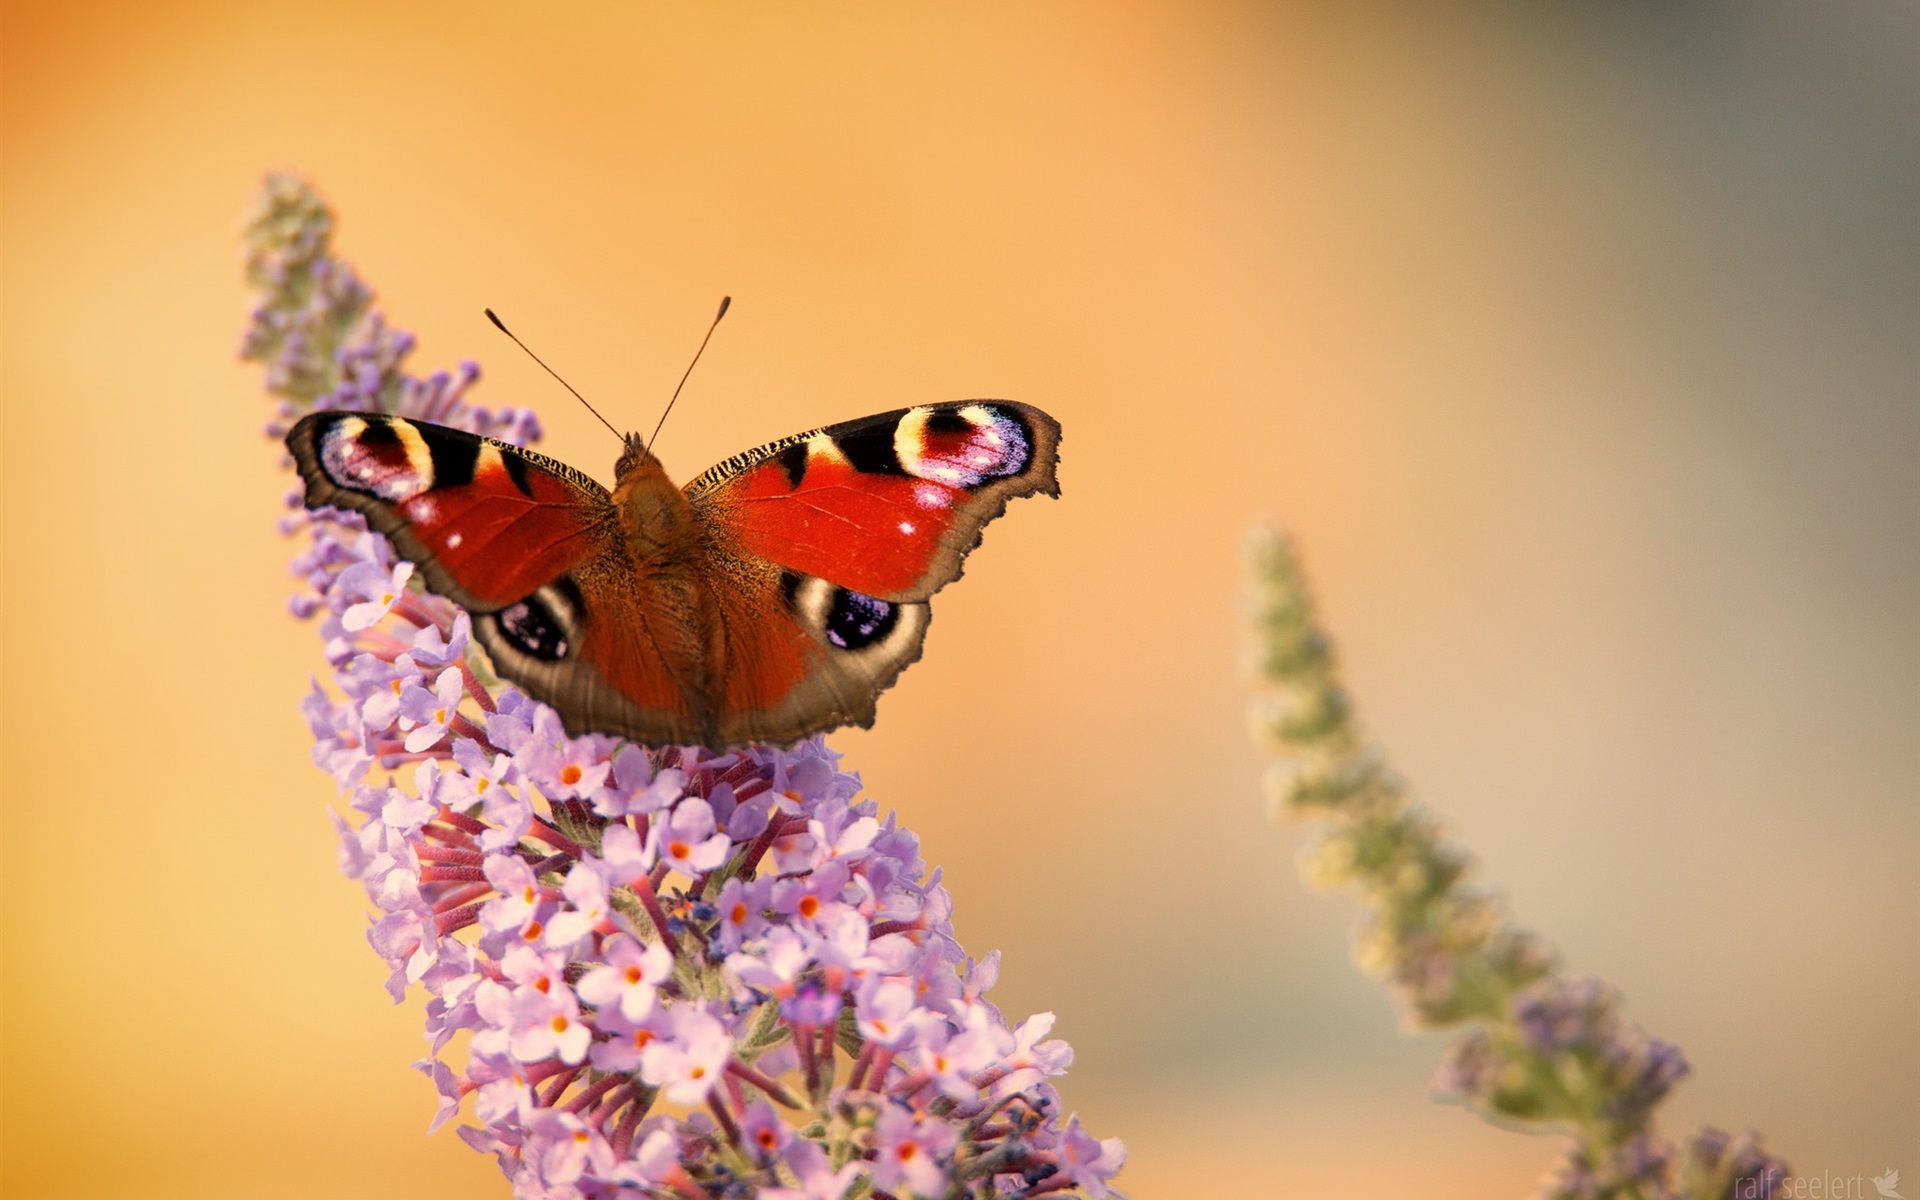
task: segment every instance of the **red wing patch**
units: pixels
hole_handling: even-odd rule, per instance
[[[865,594],[894,601],[921,600],[958,575],[983,526],[1002,511],[1008,499],[1038,491],[1056,495],[1057,423],[1036,408],[999,401],[973,401],[905,409],[784,439],[721,464],[687,487],[689,498],[714,529],[740,551]]]
[[[397,512],[409,522],[414,536],[482,607],[507,605],[568,570],[591,549],[595,530],[590,514],[582,512],[568,486],[549,474],[528,472],[517,486],[498,451],[484,447],[470,483],[461,486],[433,488],[396,506]]]
[[[736,568],[709,577],[708,588],[725,646],[722,678],[716,681],[721,712],[770,710],[787,698],[804,678],[816,669],[823,654],[817,642],[800,624],[786,595],[779,571]]]
[[[936,483],[859,472],[834,452],[810,453],[804,480],[796,488],[777,462],[749,471],[729,493],[736,544],[746,552],[868,594],[885,597],[909,592],[926,574],[944,534],[953,526],[953,508],[965,499],[964,493]]]

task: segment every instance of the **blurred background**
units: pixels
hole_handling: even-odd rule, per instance
[[[257,371],[234,360],[250,302],[240,279],[242,216],[266,169],[306,171],[342,214],[338,244],[419,343],[415,372],[483,362],[478,403],[537,405],[552,453],[608,479],[615,441],[480,317],[488,304],[619,424],[650,428],[723,292],[736,301],[657,447],[677,478],[780,434],[916,402],[995,395],[1042,405],[1065,424],[1061,501],[1017,503],[939,602],[926,656],[882,702],[877,728],[832,739],[945,870],[967,948],[1005,952],[998,1002],[1013,1016],[1053,1009],[1079,1058],[1062,1091],[1095,1132],[1128,1140],[1132,1195],[1514,1196],[1559,1153],[1427,1099],[1441,1039],[1403,1036],[1384,993],[1350,965],[1351,897],[1305,893],[1292,865],[1307,831],[1266,821],[1243,713],[1238,538],[1261,515],[1297,534],[1369,724],[1527,922],[1625,993],[1630,1016],[1684,1047],[1696,1071],[1667,1108],[1667,1129],[1753,1126],[1808,1176],[1920,1170],[1920,14],[1912,3],[763,5],[9,4],[0,31],[4,575],[4,1181],[11,1196],[502,1197],[495,1167],[428,1123],[418,1000],[388,1005],[356,886],[335,874],[329,780],[311,768],[296,702],[320,661],[314,630],[287,617],[282,469]]]

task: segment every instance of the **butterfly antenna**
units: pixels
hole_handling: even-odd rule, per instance
[[[652,441],[656,438],[693,368],[699,360],[714,330],[727,311],[730,305],[730,296],[723,296],[715,317],[693,358],[676,388],[653,433],[648,440],[646,448],[650,454]]]
[[[562,377],[542,360],[515,335],[511,332],[491,309],[487,307],[484,311],[487,317],[500,331],[511,339],[539,365],[557,380],[618,438],[624,440],[625,436],[609,422],[575,389]]]

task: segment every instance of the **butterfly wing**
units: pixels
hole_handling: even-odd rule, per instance
[[[601,730],[652,744],[789,743],[842,724],[872,724],[877,696],[919,655],[929,620],[928,595],[956,577],[984,527],[1014,496],[1053,493],[1059,426],[1039,410],[997,400],[906,409],[797,435],[736,457],[675,493],[651,456],[623,480],[621,503],[588,477],[554,460],[457,430],[380,414],[318,413],[301,420],[287,439],[308,489],[307,504],[356,510],[420,567],[424,583],[467,608],[498,672],[557,709],[570,731]],[[635,551],[638,516],[621,508],[643,493],[655,496],[643,506],[690,534],[685,550],[654,557]],[[656,475],[673,503],[649,491]]]
[[[1055,495],[1059,424],[1038,409],[1005,401],[970,401],[905,409],[798,434],[737,456],[704,473],[684,490],[707,532],[713,595],[725,650],[715,714],[717,732],[725,741],[789,741],[844,724],[872,725],[878,695],[919,657],[930,618],[928,596],[960,575],[965,557],[1010,499],[1038,492]]]
[[[927,602],[891,603],[842,588],[816,576],[804,576],[762,559],[721,559],[724,582],[712,590],[723,658],[716,676],[715,735],[721,744],[760,742],[785,744],[844,725],[872,726],[878,696],[920,655],[929,619]]]
[[[557,461],[463,431],[381,414],[322,412],[303,417],[286,440],[307,487],[307,507],[329,505],[362,513],[370,526],[391,538],[399,554],[419,565],[430,588],[478,614],[506,608],[572,569],[597,550],[615,516],[611,498],[596,482]]]
[[[1038,408],[999,400],[975,400],[903,409],[794,435],[735,457],[703,474],[685,488],[694,509],[741,554],[767,559],[796,572],[890,603],[922,601],[961,574],[965,556],[979,544],[984,526],[1003,512],[1010,499],[1039,492],[1055,496],[1059,424]]]
[[[292,428],[286,442],[307,485],[306,504],[355,510],[418,566],[426,586],[467,608],[498,673],[559,710],[570,729],[619,731],[657,744],[699,740],[709,726],[672,664],[696,657],[680,613],[659,602],[673,597],[655,592],[652,607],[642,606],[612,497],[594,480],[556,460],[459,430],[382,414],[324,412],[308,415]]]

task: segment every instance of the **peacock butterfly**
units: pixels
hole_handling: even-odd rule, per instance
[[[393,415],[336,411],[310,413],[286,438],[307,488],[305,504],[355,510],[418,566],[427,586],[467,608],[498,674],[556,708],[569,732],[604,731],[651,745],[787,743],[846,724],[872,725],[878,696],[922,653],[932,594],[961,574],[965,557],[1012,498],[1040,492],[1055,496],[1059,423],[1035,407],[999,400],[975,400],[907,408],[797,434],[729,458],[678,489],[640,437],[627,434],[612,493],[573,467],[502,442]]]

